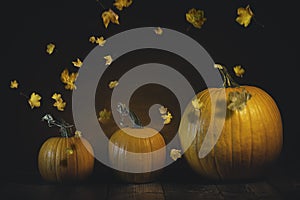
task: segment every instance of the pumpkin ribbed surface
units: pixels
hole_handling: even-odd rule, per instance
[[[45,141],[41,147],[38,156],[38,168],[42,178],[48,181],[57,182],[83,180],[89,176],[92,172],[94,167],[94,161],[93,150],[91,146],[86,139],[77,137],[52,137]]]
[[[276,161],[280,154],[282,148],[283,138],[283,130],[281,116],[278,108],[275,102],[270,95],[260,88],[252,86],[243,86],[235,88],[225,88],[226,98],[230,92],[239,91],[243,88],[247,90],[252,96],[248,101],[244,109],[235,111],[227,110],[225,120],[220,137],[215,145],[208,155],[200,159],[198,155],[201,146],[207,133],[208,127],[210,123],[219,126],[212,116],[210,95],[220,100],[224,99],[224,93],[218,92],[221,90],[216,88],[202,91],[197,96],[205,106],[201,111],[197,122],[200,126],[196,130],[189,128],[196,123],[192,121],[190,116],[194,109],[192,103],[189,104],[184,112],[179,129],[179,133],[181,144],[186,151],[184,155],[188,163],[194,171],[205,177],[212,179],[226,180],[255,178],[259,176]],[[195,136],[195,138],[190,146],[187,144],[190,138]],[[208,140],[213,138],[207,137]]]

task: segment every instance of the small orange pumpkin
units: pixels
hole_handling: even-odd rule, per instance
[[[51,182],[60,182],[81,181],[89,177],[93,171],[94,167],[94,162],[93,149],[89,142],[84,138],[83,138],[79,132],[73,133],[72,134],[71,127],[61,126],[61,137],[52,137],[46,140],[42,145],[39,151],[38,156],[38,167],[41,177],[45,180]],[[52,123],[54,120],[48,122]]]
[[[211,116],[216,116],[211,109],[212,101],[213,97],[220,100],[224,99],[224,90],[219,88],[211,88],[203,90],[196,95],[199,102],[203,104],[199,114],[193,121],[194,106],[192,102],[189,103],[182,116],[179,131],[179,137],[183,148],[187,149],[184,154],[185,158],[192,169],[203,177],[216,180],[225,180],[248,179],[256,178],[262,175],[278,158],[282,150],[283,138],[283,127],[280,112],[273,98],[266,92],[258,87],[245,85],[241,86],[234,82],[234,81],[225,68],[221,66],[219,69],[224,78],[225,94],[225,98],[227,109],[224,124],[217,124],[220,122]],[[221,133],[216,143],[210,152],[205,157],[200,158],[198,154],[208,132],[208,128],[210,124],[220,127]],[[206,142],[213,142],[213,134],[211,134]],[[190,127],[199,126],[196,131]],[[187,144],[192,140],[191,137],[195,137],[191,144]],[[218,112],[216,107],[215,112]],[[234,95],[241,95],[240,97]]]
[[[162,169],[155,169],[155,166],[163,166],[165,162],[166,158],[166,146],[165,141],[163,137],[157,130],[150,128],[142,127],[139,121],[133,112],[130,111],[130,116],[135,118],[134,125],[133,127],[128,127],[122,128],[116,131],[110,138],[108,147],[109,149],[109,159],[112,166],[116,169],[122,169],[120,170],[113,170],[114,174],[121,180],[125,182],[134,183],[144,183],[154,181],[162,173]],[[130,170],[135,169],[138,171],[145,171],[143,172],[131,172],[126,172],[126,170]],[[142,153],[151,153],[146,156]],[[130,154],[132,153],[138,153],[136,154]]]

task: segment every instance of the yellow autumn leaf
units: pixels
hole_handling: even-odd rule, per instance
[[[52,95],[52,99],[56,100],[57,102],[57,100],[62,98],[61,95],[62,94],[55,93]]]
[[[41,104],[40,101],[42,97],[38,94],[34,92],[31,94],[29,101],[28,99],[28,102],[31,108],[32,109],[36,107],[40,107]]]
[[[76,137],[80,137],[78,138],[82,137],[82,135],[81,131],[77,130],[76,130],[74,134],[75,136]]]
[[[104,108],[104,109],[99,112],[99,116],[98,120],[102,123],[103,123],[111,118],[111,111],[108,111],[108,110]]]
[[[60,111],[64,111],[65,105],[66,107],[66,102],[64,102],[62,98],[58,98],[60,99],[57,99],[53,105],[55,107]]]
[[[115,0],[114,4],[113,4],[117,9],[121,11],[121,9],[122,11],[124,7],[128,7],[132,4],[132,0]]]
[[[110,65],[111,64],[113,60],[111,56],[109,55],[105,56],[104,55],[105,62],[106,60],[105,65]]]
[[[109,11],[104,11],[101,16],[105,27],[106,29],[111,21],[113,23],[116,24],[120,24],[118,18],[119,20],[119,16],[111,9],[107,10]]]
[[[187,14],[186,12],[186,20],[190,23],[196,28],[201,28],[206,20],[207,20],[204,16],[204,11],[202,10],[197,10],[194,8],[193,8],[189,10]]]
[[[91,36],[89,39],[89,42],[94,43],[96,42],[96,37],[95,36]]]
[[[118,81],[111,81],[108,86],[109,86],[110,89],[113,89],[114,88],[119,84]]]
[[[80,60],[78,57],[76,61],[72,61],[72,64],[76,67],[80,68],[83,64],[81,60]]]
[[[10,88],[15,89],[17,89],[19,84],[18,84],[17,80],[14,80],[10,82]]]
[[[170,157],[175,161],[179,158],[181,158],[182,157],[181,152],[181,150],[175,149],[171,149],[170,153]]]
[[[162,35],[163,31],[164,30],[160,27],[158,27],[154,29],[154,32],[158,35]]]
[[[52,54],[55,48],[55,44],[51,43],[49,43],[46,48],[46,52],[49,54]]]
[[[166,107],[162,106],[159,108],[160,115],[161,114],[166,114],[168,109]]]
[[[201,110],[204,106],[203,102],[201,102],[199,98],[194,98],[196,99],[192,100],[192,104],[195,110]]]
[[[245,27],[246,27],[250,24],[251,20],[254,15],[251,9],[250,10],[250,5],[247,5],[245,8],[241,7],[240,6],[237,10],[238,17],[236,18],[236,22],[237,22],[241,25]]]
[[[241,77],[244,75],[245,71],[245,69],[240,66],[242,65],[238,65],[234,67],[233,68],[233,69],[235,73],[236,76]]]
[[[97,37],[96,41],[94,42],[96,43],[100,46],[104,46],[104,45],[106,41],[102,35],[101,37]]]
[[[172,121],[171,120],[173,117],[170,112],[166,112],[168,113],[161,116],[164,120],[164,124],[168,124]]]
[[[74,83],[76,80],[78,76],[78,72],[74,72],[70,74],[68,70],[69,69],[64,69],[62,73],[61,74],[60,78],[61,80],[65,85],[65,89],[69,90],[73,90],[76,89],[76,85]]]

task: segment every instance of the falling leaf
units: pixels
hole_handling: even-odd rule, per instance
[[[163,106],[162,105],[159,109],[160,114],[166,114],[167,112],[167,108]]]
[[[200,111],[204,106],[203,102],[201,102],[199,98],[194,98],[196,99],[192,100],[192,104],[195,110],[199,110]]]
[[[162,35],[163,31],[162,28],[158,27],[154,29],[154,32],[158,35]]]
[[[234,67],[233,68],[236,76],[241,77],[244,75],[245,71],[245,69],[240,66],[242,65],[238,65]]]
[[[170,153],[170,157],[175,161],[179,158],[181,158],[182,157],[181,152],[181,150],[173,149],[171,149]]]
[[[196,28],[201,28],[206,20],[207,20],[204,16],[204,11],[202,10],[197,10],[194,8],[193,8],[189,10],[187,14],[186,12],[186,20],[190,23]]]
[[[245,107],[248,100],[250,100],[251,96],[251,94],[245,89],[243,89],[242,92],[237,91],[231,92],[228,95],[229,102],[227,107],[228,109],[233,111],[238,110],[243,110]]]
[[[52,105],[55,107],[60,111],[64,111],[65,105],[66,107],[66,102],[64,102],[61,96],[61,94],[54,93],[52,96],[52,99],[56,100],[54,101],[56,102]]]
[[[128,7],[132,4],[132,0],[115,0],[114,4],[113,4],[117,9],[121,11],[121,9],[122,11],[124,7]]]
[[[55,48],[55,45],[53,43],[49,43],[46,48],[46,52],[49,54],[52,54]]]
[[[108,111],[108,110],[104,108],[103,110],[99,112],[99,116],[98,120],[101,122],[105,122],[105,121],[110,119],[111,115],[111,111]]]
[[[171,120],[173,117],[170,112],[166,112],[168,113],[161,116],[164,120],[164,124],[168,124],[172,121]]]
[[[72,61],[72,64],[76,67],[80,68],[83,64],[81,60],[80,60],[78,57],[76,61]]]
[[[18,84],[17,80],[14,80],[10,82],[10,88],[15,89],[17,89],[19,84]]]
[[[109,86],[110,89],[113,89],[114,88],[119,84],[118,81],[111,81],[108,86]]]
[[[82,135],[81,131],[76,130],[74,134],[76,138],[77,137],[79,138],[83,136]]]
[[[40,95],[34,92],[31,94],[29,101],[28,99],[28,102],[31,108],[32,109],[36,107],[40,107],[41,103],[40,104],[41,97]]]
[[[91,36],[89,39],[89,42],[94,43],[96,42],[96,37],[95,36]]]
[[[65,87],[65,89],[70,90],[72,90],[76,89],[76,85],[74,83],[76,80],[78,76],[78,72],[74,72],[70,74],[69,73],[68,69],[64,69],[62,73],[61,72],[61,76],[60,78],[63,83],[66,84]]]
[[[106,39],[105,41],[103,36],[99,37],[98,37],[95,42],[96,43],[100,46],[104,46],[105,42],[106,44]]]
[[[247,27],[250,24],[251,20],[254,15],[251,9],[250,10],[250,5],[247,5],[246,8],[241,7],[237,9],[238,18],[237,16],[236,21],[236,22],[240,23],[238,24],[245,26],[243,27]]]
[[[107,10],[109,11],[104,11],[102,14],[102,18],[105,28],[107,28],[110,22],[114,23],[115,24],[120,24],[118,20],[119,16],[111,9]]]
[[[106,59],[105,65],[110,65],[111,64],[113,60],[111,56],[109,55],[105,56],[104,57],[105,61]]]

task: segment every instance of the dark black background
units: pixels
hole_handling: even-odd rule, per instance
[[[78,57],[83,59],[95,46],[88,42],[88,38],[93,35],[101,35],[107,38],[122,31],[138,27],[155,26],[170,28],[185,33],[199,42],[209,53],[215,62],[223,63],[230,68],[239,63],[247,70],[243,78],[236,78],[240,83],[258,86],[266,91],[275,99],[282,114],[284,129],[284,145],[280,162],[283,166],[292,167],[298,167],[299,145],[298,113],[299,109],[298,92],[298,83],[299,79],[297,74],[299,65],[297,61],[298,52],[296,7],[291,1],[241,1],[207,0],[201,1],[193,0],[145,0],[141,1],[133,0],[133,4],[122,11],[114,10],[120,15],[120,25],[110,24],[108,28],[104,28],[101,17],[103,10],[99,3],[94,0],[69,1],[65,0],[39,1],[7,1],[1,5],[1,112],[1,169],[1,175],[6,175],[18,171],[37,171],[36,159],[39,148],[46,138],[54,134],[57,130],[50,129],[40,120],[43,114],[50,112],[57,116],[72,122],[70,103],[64,112],[56,111],[52,106],[51,94],[55,91],[63,94],[65,100],[71,102],[71,91],[66,91],[58,76],[64,68],[76,71],[71,62]],[[207,20],[201,29],[192,28],[185,18],[185,13],[192,7],[204,10]],[[246,7],[249,3],[258,22],[253,21],[246,29],[235,22],[237,7]],[[40,93],[43,98],[41,109],[30,109],[26,99],[18,94],[21,90],[28,95],[33,91]],[[57,44],[57,51],[51,56],[47,55],[45,51],[46,45],[50,42]],[[18,90],[9,89],[10,80],[19,80],[20,86]],[[107,8],[112,8],[113,1],[103,0],[102,4]]]

